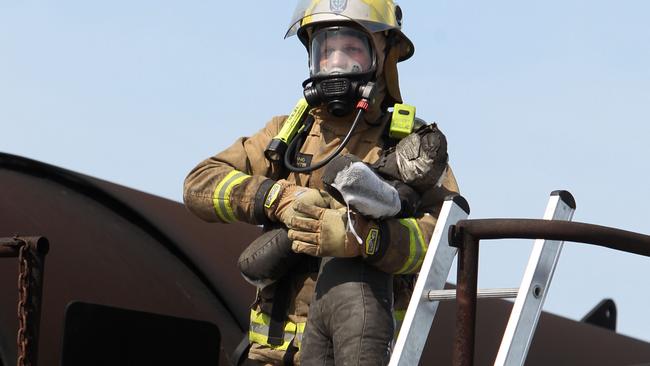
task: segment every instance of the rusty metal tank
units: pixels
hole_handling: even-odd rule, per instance
[[[194,218],[181,204],[27,159],[9,155],[0,155],[0,237],[37,234],[49,238],[50,250],[46,259],[42,306],[39,361],[43,366],[60,364],[63,344],[64,317],[67,305],[76,301],[209,322],[218,326],[221,334],[221,363],[225,365],[228,356],[240,341],[247,326],[247,308],[254,295],[254,289],[243,280],[236,269],[235,260],[244,245],[255,237],[259,231],[257,227],[243,224],[229,225],[209,225]],[[7,364],[14,364],[16,357],[15,334],[17,327],[16,311],[18,266],[16,260],[0,257],[0,358]]]

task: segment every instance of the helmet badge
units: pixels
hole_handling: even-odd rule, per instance
[[[346,9],[347,5],[347,0],[330,0],[330,10],[336,13],[338,13],[342,12]]]

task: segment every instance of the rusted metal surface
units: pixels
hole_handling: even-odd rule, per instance
[[[123,202],[127,202],[153,225],[161,229],[178,250],[197,271],[204,275],[236,320],[242,332],[246,332],[248,328],[250,305],[255,297],[255,288],[243,279],[237,266],[237,259],[245,247],[261,234],[261,228],[256,226],[243,223],[219,224],[203,222],[188,211],[182,204],[104,181],[93,179],[96,185]]]
[[[542,312],[525,364],[527,366],[572,365],[606,366],[617,365],[640,365],[650,360],[650,345],[643,341],[625,336],[602,328]],[[479,299],[477,303],[475,351],[474,356],[474,365],[487,366],[494,363],[512,306],[511,302],[494,299]],[[438,310],[439,314],[434,322],[420,362],[421,366],[440,365],[452,365],[457,302],[450,301],[441,303]]]
[[[0,257],[18,257],[18,328],[16,340],[18,351],[17,366],[25,366],[36,365],[38,361],[38,340],[41,312],[41,298],[43,291],[43,272],[45,268],[45,256],[50,248],[47,239],[40,237],[20,237],[16,236],[12,238],[0,238]]]
[[[17,344],[19,351],[17,363],[20,366],[38,365],[38,347],[42,298],[42,292],[44,280],[44,270],[45,256],[49,250],[49,243],[47,239],[42,237],[14,237],[16,241],[20,242],[18,259],[19,263],[18,285],[19,289],[18,304],[18,316],[19,324],[18,329]]]
[[[474,332],[476,320],[477,290],[477,276],[472,275],[478,272],[478,261],[479,251],[478,241],[470,235],[463,235],[464,244],[458,249],[458,267],[457,276],[458,280],[457,295],[457,302],[458,304],[456,317],[458,325],[456,329],[453,363],[454,366],[469,366],[474,364],[474,352],[466,352],[467,349],[474,350],[475,342]]]
[[[0,238],[0,258],[13,258],[18,256],[18,252],[22,243],[21,241],[13,238]]]
[[[463,331],[457,335],[462,338],[456,340],[457,347],[454,348],[454,365],[461,365],[465,366],[473,364],[474,350],[476,305],[476,285],[478,274],[478,248],[481,239],[504,239],[509,238],[532,239],[545,239],[576,242],[596,245],[650,257],[650,236],[633,232],[602,226],[576,222],[528,219],[473,219],[471,220],[462,220],[450,228],[451,245],[457,246],[459,251],[457,322],[455,326]]]
[[[14,257],[18,257],[20,249],[24,245],[23,241],[16,238],[0,238],[0,258],[5,257],[10,258]]]
[[[469,234],[480,240],[485,239],[502,239],[507,238],[560,240],[591,244],[650,257],[650,236],[638,233],[597,225],[575,222],[533,219],[474,219],[458,221],[452,239],[456,243],[461,243],[463,233]]]
[[[236,260],[243,247],[261,232],[257,227],[243,224],[225,225],[204,223],[192,216],[181,204],[26,159],[0,154],[0,236],[12,236],[16,233],[39,233],[47,236],[54,245],[48,257],[48,272],[43,299],[39,360],[42,365],[60,364],[65,308],[70,301],[80,301],[185,318],[208,321],[218,326],[222,335],[221,364],[228,365],[228,356],[239,343],[247,328],[246,316],[254,296],[254,288],[245,282],[236,268]],[[9,335],[6,331],[17,329],[15,280],[18,269],[16,261],[2,260],[0,264],[0,356],[6,364],[17,358],[15,334]]]
[[[0,238],[0,257],[18,257],[18,301],[17,305],[18,325],[16,342],[18,351],[17,366],[29,366],[37,364],[38,352],[38,340],[40,323],[41,303],[44,274],[44,260],[49,248],[49,243],[45,237],[20,237],[16,236],[12,238]]]
[[[49,250],[49,243],[47,239],[42,237],[23,237],[15,236],[10,238],[0,238],[0,257],[18,257],[20,249],[25,245],[33,251],[34,251],[40,255],[45,255]]]

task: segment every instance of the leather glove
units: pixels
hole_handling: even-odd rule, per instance
[[[299,186],[286,180],[280,180],[271,187],[266,195],[264,205],[265,213],[270,220],[277,222],[281,222],[288,227],[292,219],[296,214],[293,207],[296,203],[301,202],[308,205],[312,205],[318,207],[329,207],[331,199],[329,195],[316,189]]]
[[[394,149],[385,150],[384,154],[371,167],[382,176],[400,181],[407,184],[421,194],[441,184],[444,178],[448,160],[446,136],[438,129],[435,123],[421,128],[402,139]]]
[[[347,209],[343,207],[338,209],[318,207],[300,202],[293,206],[296,212],[302,214],[303,217],[294,217],[291,221],[288,236],[293,240],[292,249],[296,252],[321,257],[349,257],[366,256],[373,253],[367,253],[368,241],[373,248],[378,245],[379,233],[374,221],[368,220],[359,214],[349,213],[352,220],[349,225]],[[361,237],[366,238],[365,243]]]

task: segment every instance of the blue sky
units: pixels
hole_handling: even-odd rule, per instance
[[[562,188],[574,193],[578,207],[573,219],[650,234],[650,177],[645,159],[650,156],[650,40],[650,3],[641,0],[605,1],[408,1],[401,1],[405,19],[404,32],[416,43],[416,56],[399,67],[404,99],[418,108],[418,117],[437,122],[448,137],[451,163],[474,217],[542,217],[549,192]],[[306,51],[296,38],[282,40],[295,3],[279,2],[130,1],[92,2],[76,0],[41,1],[0,0],[0,151],[33,158],[175,200],[180,200],[183,177],[197,162],[227,147],[235,138],[255,133],[272,115],[287,114],[301,95],[300,83],[307,75]],[[568,242],[564,250],[544,309],[577,320],[603,298],[614,298],[619,308],[619,332],[650,341],[649,293],[644,278],[650,278],[650,259]],[[481,287],[517,287],[532,244],[522,241],[486,242],[481,250]]]

